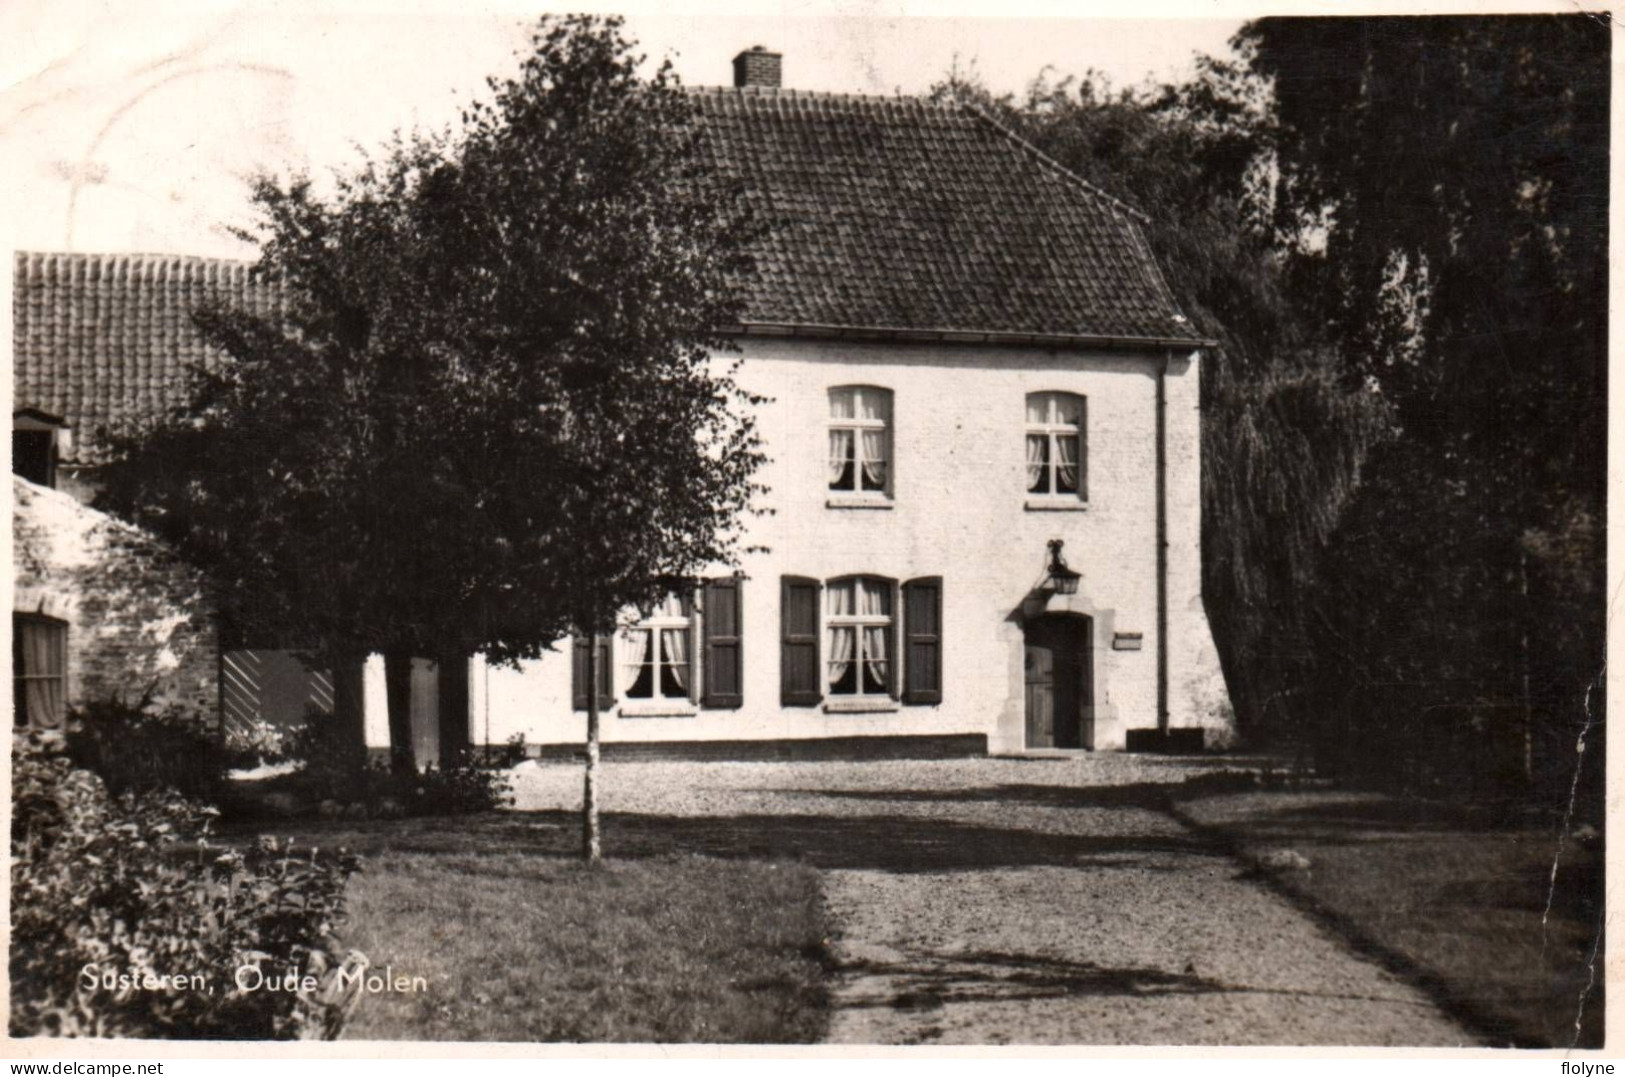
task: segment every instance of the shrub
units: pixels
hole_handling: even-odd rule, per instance
[[[247,850],[225,850],[209,845],[206,827],[215,810],[172,793],[111,795],[99,777],[81,768],[44,736],[31,734],[13,741],[12,899],[10,1034],[182,1038],[335,1038],[360,997],[364,955],[341,952],[334,931],[343,918],[345,885],[359,863],[347,854],[300,853],[267,837]],[[263,989],[291,977],[310,986],[300,990]],[[202,977],[182,984],[163,977]]]
[[[396,772],[383,760],[371,760],[366,752],[336,734],[331,722],[312,720],[297,733],[291,755],[303,764],[296,773],[242,785],[224,804],[234,817],[293,816],[316,813],[357,818],[456,815],[498,810],[512,802],[510,782],[505,770],[497,767],[517,752],[522,758],[523,743],[511,744],[496,755],[485,749],[465,749],[451,766],[430,765],[420,772]]]
[[[239,762],[202,720],[176,708],[156,712],[145,699],[135,705],[117,699],[89,703],[69,713],[66,749],[74,764],[98,775],[112,794],[149,793],[168,789],[214,803],[222,794],[227,773]]]
[[[231,725],[224,731],[223,742],[225,752],[239,767],[250,768],[259,764],[273,764],[297,758],[296,749],[302,728],[282,726],[256,719]]]
[[[465,752],[456,765],[442,769],[431,765],[418,775],[406,775],[415,784],[409,810],[419,815],[448,815],[471,814],[498,810],[512,804],[511,784],[505,772],[481,764],[474,752]]]
[[[474,765],[485,769],[506,770],[525,762],[529,759],[525,735],[517,732],[501,746],[486,745],[473,747],[468,750],[470,760]]]

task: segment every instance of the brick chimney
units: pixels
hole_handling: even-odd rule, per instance
[[[733,61],[735,87],[751,87],[780,88],[782,76],[782,54],[769,51],[762,45],[757,45],[738,54]]]

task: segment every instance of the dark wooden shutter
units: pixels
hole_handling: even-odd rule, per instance
[[[939,576],[909,580],[903,587],[904,605],[903,630],[906,634],[904,703],[933,704],[942,702],[941,671],[942,597],[942,581]]]
[[[788,706],[816,705],[822,699],[819,636],[821,589],[819,581],[801,577],[783,576],[781,592],[781,704]]]
[[[572,670],[571,685],[573,710],[584,711],[588,710],[587,689],[587,641],[582,637],[578,636],[573,639],[572,652]],[[614,699],[610,686],[610,667],[611,651],[609,638],[601,636],[596,638],[599,649],[597,673],[600,711],[613,705]]]
[[[704,580],[701,611],[704,661],[703,707],[711,708],[737,708],[742,706],[741,581],[735,578]]]

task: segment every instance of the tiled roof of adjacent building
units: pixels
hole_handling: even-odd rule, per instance
[[[210,361],[211,354],[191,322],[191,311],[211,300],[266,311],[275,300],[269,290],[250,281],[247,262],[181,256],[18,253],[15,257],[13,299],[14,351],[13,357],[14,409],[35,408],[64,418],[75,433],[66,462],[96,463],[105,450],[101,431],[124,432],[184,401],[187,367]]]
[[[784,326],[837,327],[1196,343],[1150,253],[1136,212],[1091,186],[972,106],[910,98],[820,94],[771,88],[747,87],[691,90],[705,120],[715,165],[723,175],[742,181],[747,201],[771,229],[757,256],[757,273],[750,287],[748,321]]]
[[[747,201],[769,230],[756,253],[756,273],[748,285],[746,330],[815,335],[840,332],[1064,342],[1198,344],[1151,255],[1135,211],[1087,184],[973,107],[914,99],[821,94],[752,87],[694,90],[715,167],[724,177],[741,180]],[[123,431],[181,401],[188,367],[211,358],[189,317],[207,299],[264,308],[275,300],[269,288],[251,281],[247,263],[180,255],[17,254],[14,288],[14,404],[62,416],[75,431],[69,462],[96,463],[103,451],[102,430]]]

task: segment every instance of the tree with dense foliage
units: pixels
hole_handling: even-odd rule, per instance
[[[196,323],[226,359],[199,375],[188,407],[132,444],[110,476],[105,500],[116,510],[156,530],[212,575],[225,616],[243,638],[281,641],[344,660],[380,651],[397,671],[412,656],[481,653],[498,662],[534,658],[567,634],[608,632],[619,609],[648,607],[707,565],[733,561],[761,457],[749,410],[755,401],[736,384],[721,329],[735,322],[751,226],[735,199],[707,176],[692,105],[667,63],[646,79],[617,19],[544,18],[516,78],[491,82],[492,98],[469,106],[456,133],[399,140],[324,195],[308,180],[258,182],[253,199],[264,215],[257,272],[284,296],[277,316],[221,308],[198,313]],[[597,858],[598,708],[589,692],[586,851]],[[392,749],[401,765],[412,765],[406,693],[389,692]]]
[[[1607,15],[1377,19],[1265,19],[1248,25],[1238,39],[1253,73],[1271,87],[1275,179],[1270,193],[1277,243],[1289,258],[1295,301],[1351,345],[1345,361],[1393,406],[1401,435],[1377,457],[1340,540],[1317,649],[1338,659],[1316,691],[1321,707],[1386,710],[1352,740],[1370,742],[1439,725],[1450,708],[1472,708],[1477,726],[1461,736],[1518,745],[1526,781],[1546,762],[1555,790],[1567,794],[1577,744],[1600,725],[1604,626],[1602,550],[1606,467],[1606,333],[1610,27]]]

